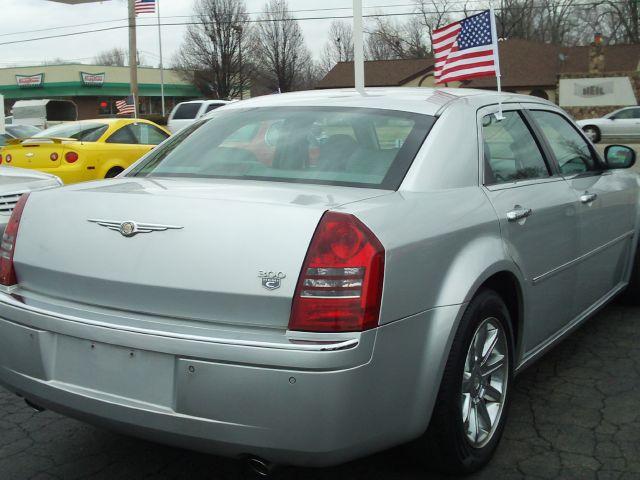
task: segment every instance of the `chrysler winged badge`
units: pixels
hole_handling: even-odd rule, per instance
[[[131,221],[117,221],[94,219],[88,219],[88,221],[118,232],[125,237],[132,237],[138,234],[162,231],[183,229],[185,227],[179,226],[157,224],[141,223]]]

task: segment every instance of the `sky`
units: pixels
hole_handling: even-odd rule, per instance
[[[29,38],[126,25],[127,5],[126,0],[106,0],[99,3],[72,5],[58,3],[47,0],[0,0],[0,8],[3,13],[0,25],[0,67],[19,65],[36,65],[59,58],[88,64],[97,53],[115,47],[128,48],[128,34],[126,28],[102,32],[94,32],[79,36],[26,42],[22,41]],[[324,11],[294,13],[297,17],[314,16],[349,15],[351,10],[324,10],[336,8],[352,7],[351,0],[289,0],[290,10],[320,9]],[[331,20],[307,20],[300,22],[309,48],[317,59],[320,55]],[[157,65],[159,61],[157,27],[138,27],[138,48],[147,64]],[[159,0],[163,23],[187,21],[193,10],[194,0]],[[164,26],[162,35],[165,64],[169,64],[179,48],[184,34],[185,26]],[[364,0],[365,14],[381,11],[397,13],[411,11],[412,0]],[[264,8],[264,0],[246,0],[248,12],[261,12]],[[147,14],[139,17],[139,23],[155,23],[157,16]],[[19,32],[53,28],[68,27],[63,29],[17,34]],[[8,45],[3,43],[13,41],[22,42]],[[91,25],[69,27],[81,24]]]

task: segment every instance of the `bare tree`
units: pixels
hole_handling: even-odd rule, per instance
[[[93,64],[97,65],[114,66],[126,66],[127,64],[128,54],[127,50],[122,48],[114,47],[114,48],[100,52],[93,59]]]
[[[419,18],[413,17],[405,22],[397,22],[381,16],[373,18],[373,26],[368,29],[367,50],[367,57],[372,60],[419,58],[425,57],[427,53],[424,28]]]
[[[420,22],[426,29],[431,53],[433,51],[432,42],[433,31],[439,28],[443,27],[452,22],[449,12],[453,6],[459,6],[458,2],[454,5],[455,0],[416,0],[417,8],[420,18]]]
[[[305,73],[311,71],[312,58],[305,44],[304,38],[298,22],[291,14],[286,0],[269,0],[263,8],[264,12],[259,18],[254,34],[254,43],[253,52],[255,56],[255,63],[266,85],[274,91],[286,92],[301,88],[306,81],[304,77]]]
[[[611,41],[617,43],[640,43],[640,8],[638,0],[626,0],[622,1],[612,0],[605,0],[603,5],[608,11],[605,16],[612,34]]]
[[[244,1],[238,0],[195,0],[193,24],[188,27],[183,44],[173,61],[174,65],[206,95],[224,99],[237,97],[249,86],[250,66],[246,60],[249,49],[250,30],[247,22],[248,18]]]
[[[323,50],[320,62],[320,68],[327,73],[336,63],[346,61],[344,62],[353,61],[354,56],[353,33],[350,24],[343,21],[334,20],[331,24],[328,33],[328,39]]]

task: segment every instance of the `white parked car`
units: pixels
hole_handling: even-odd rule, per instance
[[[220,100],[195,100],[177,104],[172,111],[168,120],[168,129],[174,134],[180,130],[192,124],[201,117],[207,113],[231,102]]]
[[[587,119],[576,122],[583,130],[592,142],[596,143],[603,139],[612,138],[621,139],[640,140],[640,106],[632,106],[623,108],[612,112],[601,118]]]

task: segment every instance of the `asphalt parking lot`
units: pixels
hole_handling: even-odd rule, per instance
[[[514,384],[514,396],[505,436],[492,463],[472,479],[560,478],[564,479],[640,479],[640,309],[612,305],[591,320],[519,377]],[[51,412],[35,413],[18,398],[0,389],[0,480],[89,479],[166,479],[215,480],[243,478],[240,465],[234,461],[181,450],[126,437],[63,417]],[[275,475],[280,479],[410,479],[441,478],[435,475],[425,475],[420,464],[406,449],[397,448],[336,468],[322,470],[286,469]]]
[[[613,304],[600,313],[520,376],[516,381],[510,415],[504,438],[492,463],[471,479],[520,479],[524,478],[573,479],[640,479],[640,309]],[[123,436],[69,419],[51,412],[35,413],[17,397],[0,388],[0,480],[95,479],[163,479],[218,480],[243,478],[241,466],[235,461],[181,450]],[[425,474],[422,465],[404,448],[397,448],[337,468],[318,470],[286,468],[274,475],[279,479],[332,479],[440,479],[437,475]]]

